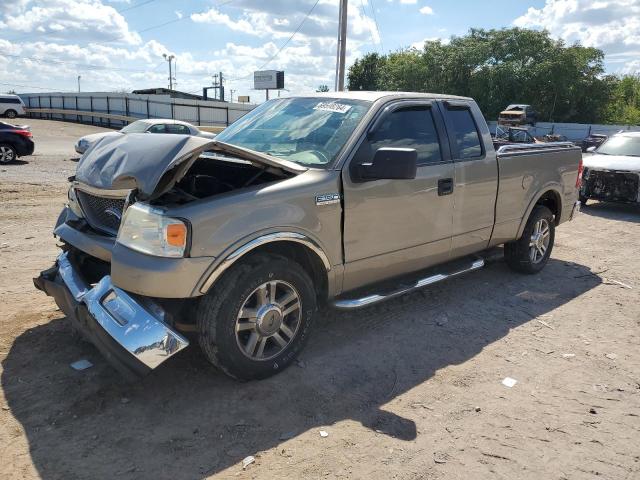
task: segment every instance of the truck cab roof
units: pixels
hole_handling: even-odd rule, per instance
[[[473,101],[473,99],[466,97],[433,93],[408,92],[388,91],[345,91],[343,92],[335,92],[313,93],[306,95],[298,95],[306,97],[315,97],[342,98],[356,100],[361,100],[374,102],[383,99],[421,98],[428,99],[456,100]]]

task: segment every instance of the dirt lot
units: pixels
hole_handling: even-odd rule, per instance
[[[74,169],[72,144],[79,135],[97,130],[91,127],[32,120],[38,153],[24,162],[0,167],[0,273],[0,354],[1,358],[0,469],[1,478],[88,479],[321,478],[476,479],[480,478],[527,479],[640,479],[640,208],[592,203],[575,221],[559,228],[552,260],[539,276],[524,276],[513,273],[499,260],[482,270],[380,306],[353,313],[324,312],[298,365],[267,381],[239,384],[214,371],[195,348],[183,352],[138,384],[126,385],[90,345],[73,340],[63,317],[49,298],[34,289],[30,278],[51,264],[57,252],[50,230],[65,199],[66,179]],[[86,358],[95,366],[80,373],[70,368],[69,363]],[[519,381],[512,389],[500,383],[507,376]],[[253,454],[255,462],[243,470],[242,459]]]

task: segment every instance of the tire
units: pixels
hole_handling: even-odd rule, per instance
[[[13,119],[17,117],[17,112],[14,110],[10,110],[12,109],[5,111],[5,116],[8,118]]]
[[[515,241],[507,243],[504,250],[505,260],[509,267],[518,272],[529,274],[535,274],[542,270],[548,261],[553,248],[555,236],[555,229],[554,216],[550,210],[544,206],[540,205],[535,207],[530,216],[525,227],[521,238]],[[546,230],[547,234],[543,234]]]
[[[297,263],[284,257],[270,254],[257,254],[231,267],[200,302],[197,312],[198,337],[201,348],[210,362],[228,375],[238,380],[262,379],[278,373],[292,363],[303,347],[310,333],[316,309],[316,295],[313,282],[304,269]]]
[[[0,146],[0,164],[4,164],[9,163],[17,159],[17,153],[15,149],[12,145],[3,142]]]

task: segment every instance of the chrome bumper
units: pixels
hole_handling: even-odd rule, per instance
[[[63,311],[115,366],[130,373],[143,374],[155,368],[172,356],[189,345],[188,340],[165,324],[163,320],[164,312],[159,306],[149,302],[144,305],[129,294],[113,285],[110,276],[103,277],[98,284],[92,287],[86,283],[75,269],[65,252],[57,258],[57,270],[43,272],[39,278],[34,280],[37,287],[54,297]],[[60,291],[62,285],[56,283],[56,272],[65,288]]]

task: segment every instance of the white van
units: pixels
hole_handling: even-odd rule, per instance
[[[16,95],[8,94],[0,94],[0,115],[5,116],[9,118],[15,118],[19,116],[25,115],[25,105],[21,98]]]

